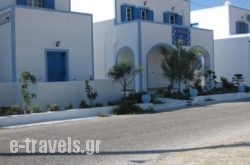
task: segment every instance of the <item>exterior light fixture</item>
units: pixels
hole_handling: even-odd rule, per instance
[[[147,4],[147,1],[144,1],[144,6],[148,5]]]
[[[56,45],[55,43],[56,47],[58,47],[60,46],[60,41],[56,41]]]

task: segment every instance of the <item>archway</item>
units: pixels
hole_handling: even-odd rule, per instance
[[[167,44],[158,44],[151,48],[147,55],[147,82],[148,90],[152,90],[162,88],[167,88],[170,83],[166,77],[164,75],[163,71],[161,67],[162,60],[164,59],[164,55],[168,55],[165,53],[169,52],[165,50],[173,50],[175,49],[171,46]]]
[[[194,52],[194,53],[199,55],[201,60],[203,64],[203,68],[206,69],[204,70],[211,69],[211,64],[210,60],[211,62],[210,56],[208,52],[204,47],[200,46],[196,45],[198,46],[194,46],[189,49],[189,51]]]
[[[199,55],[199,58],[201,62],[202,66],[201,70],[204,74],[204,71],[209,70],[211,70],[211,64],[210,60],[211,62],[210,56],[208,52],[204,47],[200,46],[196,45],[198,46],[194,46],[189,49],[189,51],[193,52],[194,53]],[[205,84],[205,80],[204,76],[202,76],[200,77],[201,81],[201,85],[204,86]]]
[[[134,54],[131,48],[127,47],[124,47],[122,48],[118,51],[117,56],[116,63],[118,63],[122,61],[123,60],[128,62],[133,66],[135,66]],[[128,86],[128,90],[133,91],[135,90],[135,81],[134,81]]]

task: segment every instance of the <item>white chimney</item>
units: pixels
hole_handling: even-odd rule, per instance
[[[228,5],[227,6],[231,5],[231,0],[225,0],[224,5]]]

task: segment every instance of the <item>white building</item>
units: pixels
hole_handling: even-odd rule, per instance
[[[250,35],[249,31],[250,19],[250,9],[245,9],[234,6],[231,4],[230,0],[225,0],[225,4],[221,6],[192,11],[191,14],[191,19],[192,25],[201,28],[205,28],[210,29],[214,31],[215,44],[214,48],[215,56],[215,72],[219,77],[223,76],[231,80],[233,75],[239,73],[244,75],[245,79],[245,83],[249,85],[250,83]]]
[[[22,105],[22,101],[20,95],[20,88],[19,79],[22,71],[26,71],[30,72],[37,78],[38,82],[33,90],[36,94],[37,98],[33,100],[33,103],[43,107],[48,104],[57,104],[63,109],[65,104],[72,103],[76,108],[82,99],[87,100],[84,89],[85,89],[83,81],[94,77],[93,55],[93,32],[92,15],[90,14],[71,12],[71,0],[0,0],[0,36],[1,40],[0,45],[0,106],[8,106],[17,104]],[[110,100],[116,99],[121,95],[119,87],[114,87],[110,81],[92,81],[91,84],[98,92],[98,97],[96,101],[105,104]]]
[[[83,6],[78,6],[72,7],[73,10],[77,11],[92,12],[95,24],[94,22],[94,55],[95,77],[103,79],[107,78],[107,73],[113,65],[122,59],[128,59],[132,64],[141,66],[145,69],[141,74],[137,76],[134,85],[134,87],[137,91],[166,87],[170,84],[164,76],[161,68],[162,54],[162,48],[174,48],[178,40],[180,39],[184,41],[184,47],[188,49],[194,49],[199,50],[200,54],[204,57],[205,67],[213,69],[214,57],[214,51],[213,32],[210,30],[190,27],[190,6],[189,1],[183,0],[137,0],[105,0],[105,2],[100,2],[100,0],[81,0]],[[101,5],[101,9],[97,7]]]
[[[40,82],[52,82],[76,80],[84,80],[89,79],[90,76],[93,76],[93,39],[92,16],[91,14],[76,13],[70,11],[70,0],[0,0],[0,35],[1,39],[0,46],[0,82],[17,82],[22,71],[28,71],[35,75]]]

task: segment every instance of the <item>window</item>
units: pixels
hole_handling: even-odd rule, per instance
[[[142,9],[140,15],[141,13],[141,17],[139,17],[143,20],[147,20],[147,10]]]
[[[131,21],[132,19],[132,7],[127,7],[126,10],[126,21]]]
[[[154,17],[154,14],[152,10],[146,8],[142,8],[130,5],[121,5],[121,22],[125,22],[135,20],[141,19],[142,20],[148,20],[153,21]]]
[[[177,15],[171,14],[169,16],[169,23],[172,24],[176,24],[176,16]]]
[[[168,12],[164,12],[163,15],[163,21],[166,23],[179,25],[183,25],[183,19],[182,15],[176,14],[178,13]]]
[[[28,6],[37,7],[43,7],[43,3],[42,0],[27,0],[27,4]]]
[[[242,21],[237,21],[236,24],[236,34],[244,34],[249,32],[249,29],[248,24]]]

